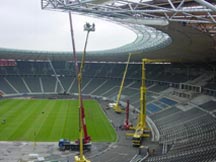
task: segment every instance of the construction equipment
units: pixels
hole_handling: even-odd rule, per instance
[[[87,23],[84,26],[84,30],[87,31],[87,32],[84,49],[81,62],[80,69],[79,68],[77,60],[76,52],[75,47],[75,43],[74,38],[72,20],[71,14],[69,11],[69,17],[71,33],[72,44],[73,50],[73,54],[75,65],[76,74],[78,85],[78,89],[79,107],[79,139],[77,142],[78,146],[79,144],[79,149],[80,155],[75,156],[74,158],[75,162],[90,162],[88,159],[87,160],[83,154],[83,149],[85,148],[85,144],[86,145],[92,144],[90,142],[91,139],[89,135],[88,137],[87,130],[85,120],[84,108],[83,103],[81,91],[82,79],[82,74],[85,62],[86,52],[87,45],[89,33],[92,31],[95,31],[95,24],[89,25],[91,24]],[[84,139],[83,136],[83,131],[85,134]]]
[[[122,112],[122,108],[120,107],[119,102],[121,98],[121,94],[123,89],[125,78],[126,76],[129,63],[130,62],[131,54],[129,54],[128,57],[127,63],[125,69],[121,83],[119,91],[117,96],[117,100],[115,104],[113,106],[114,111],[117,113],[121,113]]]
[[[74,151],[78,151],[80,148],[80,144],[76,142],[71,142],[67,139],[60,139],[58,144],[60,152],[61,151],[69,150]],[[91,150],[91,143],[85,143],[83,140],[84,146],[83,144],[83,149],[89,151]]]
[[[147,129],[146,118],[146,86],[145,81],[146,77],[145,68],[146,59],[143,59],[142,62],[142,76],[141,80],[140,95],[140,111],[138,119],[138,122],[135,128],[135,132],[132,139],[133,146],[140,146],[142,141],[143,136],[144,137],[148,137],[150,136],[149,131],[148,127]]]
[[[80,105],[81,112],[81,116],[83,132],[84,136],[82,141],[83,143],[83,149],[89,151],[91,150],[91,145],[92,145],[91,141],[91,137],[88,135],[87,131],[87,127],[85,121],[85,114],[84,110],[83,101],[81,98],[81,107]],[[62,151],[69,150],[74,151],[78,151],[80,148],[80,141],[79,139],[74,142],[71,142],[67,139],[60,139],[58,145],[60,150]]]
[[[140,97],[140,110],[137,124],[135,128],[134,127],[135,132],[132,134],[127,134],[130,135],[133,137],[132,140],[133,146],[140,146],[142,142],[142,138],[145,137],[149,137],[150,135],[150,131],[148,127],[147,128],[146,119],[146,94],[147,90],[145,81],[146,79],[145,64],[148,63],[153,63],[160,62],[158,63],[165,62],[169,62],[168,60],[152,59],[142,59],[142,76],[141,80]]]
[[[81,116],[83,131],[84,135],[83,139],[83,143],[84,145],[89,144],[91,144],[91,137],[88,135],[87,128],[85,120],[85,112],[83,104],[83,100],[81,98],[81,107],[80,105],[81,112]]]
[[[132,126],[132,125],[129,121],[129,107],[130,103],[129,105],[129,100],[127,100],[127,104],[125,112],[126,116],[126,118],[124,122],[123,128],[124,130],[128,130],[133,127]]]
[[[85,62],[86,52],[87,45],[88,39],[88,38],[90,31],[95,31],[95,24],[89,25],[91,24],[87,23],[84,26],[84,30],[87,31],[86,41],[85,42],[84,51],[82,57],[82,59],[78,76],[77,75],[78,85],[79,102],[80,108],[80,128],[79,132],[80,136],[79,138],[80,150],[80,155],[74,157],[75,161],[76,162],[89,162],[91,161],[87,160],[83,154],[83,146],[89,143],[91,139],[89,135],[88,137],[87,130],[85,120],[84,108],[83,103],[81,91],[82,78],[82,74]],[[83,131],[85,135],[83,139]],[[77,63],[76,64],[77,66]]]

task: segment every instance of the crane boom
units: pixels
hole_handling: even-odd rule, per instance
[[[84,51],[82,57],[80,68],[78,76],[78,84],[79,88],[78,89],[79,93],[80,107],[80,115],[82,127],[84,135],[83,141],[84,143],[85,144],[89,142],[90,142],[91,138],[88,134],[87,131],[87,129],[85,119],[85,113],[82,97],[81,87],[82,85],[82,74],[85,62],[86,52],[87,44],[89,33],[91,31],[87,31],[86,42],[85,40]]]
[[[130,103],[129,105],[129,100],[127,100],[127,104],[125,112],[126,117],[124,123],[123,128],[125,129],[123,130],[128,130],[132,128],[132,125],[129,121],[129,109]]]
[[[117,99],[116,103],[113,107],[114,111],[118,113],[121,113],[122,111],[121,107],[119,106],[119,102],[121,98],[121,94],[123,89],[124,83],[126,77],[127,71],[131,56],[131,54],[129,54],[128,57],[127,63],[125,68],[123,76],[120,87],[117,97]]]
[[[84,136],[83,141],[84,144],[89,143],[91,142],[91,138],[88,134],[87,129],[85,118],[85,112],[83,104],[83,102],[81,102],[81,108],[80,106],[81,110],[81,114],[82,124]]]

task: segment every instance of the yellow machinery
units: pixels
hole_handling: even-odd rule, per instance
[[[121,113],[122,111],[121,106],[120,108],[119,102],[121,98],[121,94],[123,89],[125,78],[126,76],[129,63],[130,62],[131,54],[129,54],[127,62],[123,76],[120,87],[117,97],[116,105],[115,103],[113,106],[113,108],[116,113]]]
[[[80,152],[80,156],[76,156],[74,157],[75,161],[76,162],[89,162],[91,161],[87,160],[83,154],[83,126],[84,124],[82,118],[83,118],[82,113],[83,104],[81,92],[82,75],[82,73],[85,61],[85,57],[86,51],[85,53],[86,46],[85,44],[84,54],[83,52],[82,61],[80,67],[79,73],[77,77],[78,83],[78,91],[79,97],[78,95],[79,101],[79,124],[80,122],[79,127],[79,138]],[[87,36],[88,38],[88,35]]]
[[[126,134],[133,137],[132,140],[133,146],[140,146],[142,141],[142,138],[145,137],[149,137],[150,135],[150,131],[148,127],[147,128],[146,117],[146,94],[147,90],[145,81],[146,79],[145,65],[146,63],[161,62],[168,62],[164,60],[156,60],[158,59],[153,60],[149,59],[142,59],[142,76],[141,80],[140,97],[140,113],[139,113],[137,125],[134,128],[135,132],[132,134]]]
[[[90,162],[90,160],[86,159],[83,153],[83,132],[85,131],[84,127],[86,127],[85,125],[85,121],[83,111],[84,111],[81,91],[82,79],[82,74],[85,62],[86,52],[88,38],[90,31],[95,31],[95,24],[89,25],[91,24],[87,23],[84,26],[84,30],[87,31],[86,41],[85,42],[84,51],[82,57],[80,68],[80,70],[78,66],[77,59],[75,51],[75,46],[73,34],[72,20],[70,12],[69,15],[71,31],[72,40],[74,51],[74,56],[76,72],[77,76],[78,86],[78,91],[79,97],[78,95],[79,101],[79,141],[80,155],[74,157],[75,162]]]

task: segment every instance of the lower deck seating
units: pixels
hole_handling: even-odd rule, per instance
[[[171,106],[176,104],[177,102],[167,98],[161,98],[159,101]]]
[[[148,103],[150,104],[147,104],[147,108],[150,112],[154,113],[160,111],[161,109],[159,107],[152,103]]]
[[[216,110],[216,101],[211,101],[213,100],[210,101],[205,103],[199,106],[201,107],[208,111],[212,111]]]
[[[32,93],[40,93],[41,92],[40,81],[39,83],[39,78],[35,76],[25,76],[27,77],[23,77],[23,78],[30,89]]]
[[[0,90],[2,91],[6,94],[15,94],[16,92],[7,82],[7,80],[5,80],[5,77],[0,77]]]
[[[28,93],[29,92],[26,87],[21,77],[19,76],[9,76],[8,75],[7,80],[9,83],[10,84],[20,93]]]
[[[149,87],[149,91],[157,92],[158,93],[167,89],[169,87],[167,86],[159,85],[156,85],[152,86],[150,89]]]
[[[196,108],[192,108],[192,109],[184,112],[180,110],[175,107],[172,107],[161,112],[151,115],[150,116],[155,123],[159,130],[160,134],[160,144],[171,146],[167,153],[162,155],[158,156],[149,157],[146,161],[151,162],[195,162],[199,161],[200,162],[204,162],[209,160],[211,161],[216,160],[216,119],[211,115]]]
[[[43,88],[45,92],[55,92],[56,80],[56,78],[55,77],[47,76],[43,76],[45,77],[40,77],[42,78]]]

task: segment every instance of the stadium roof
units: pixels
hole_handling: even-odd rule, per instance
[[[215,40],[214,42],[216,27],[216,8],[214,3],[209,3],[203,0],[153,0],[155,1],[147,0],[115,0],[111,1],[85,0],[42,0],[41,3],[42,9],[56,10],[81,14],[86,14],[103,19],[120,23],[137,33],[137,39],[133,42],[122,47],[104,51],[95,51],[87,52],[87,60],[92,61],[126,61],[128,53],[133,53],[132,61],[139,61],[145,57],[149,58],[168,59],[191,61],[203,61],[207,62],[216,60],[215,51]],[[4,49],[0,49],[0,58],[27,59],[35,59],[44,60],[48,59],[57,60],[72,60],[72,52],[31,51],[27,50]],[[151,26],[155,28],[143,26],[145,25]],[[82,52],[78,52],[79,57]]]

